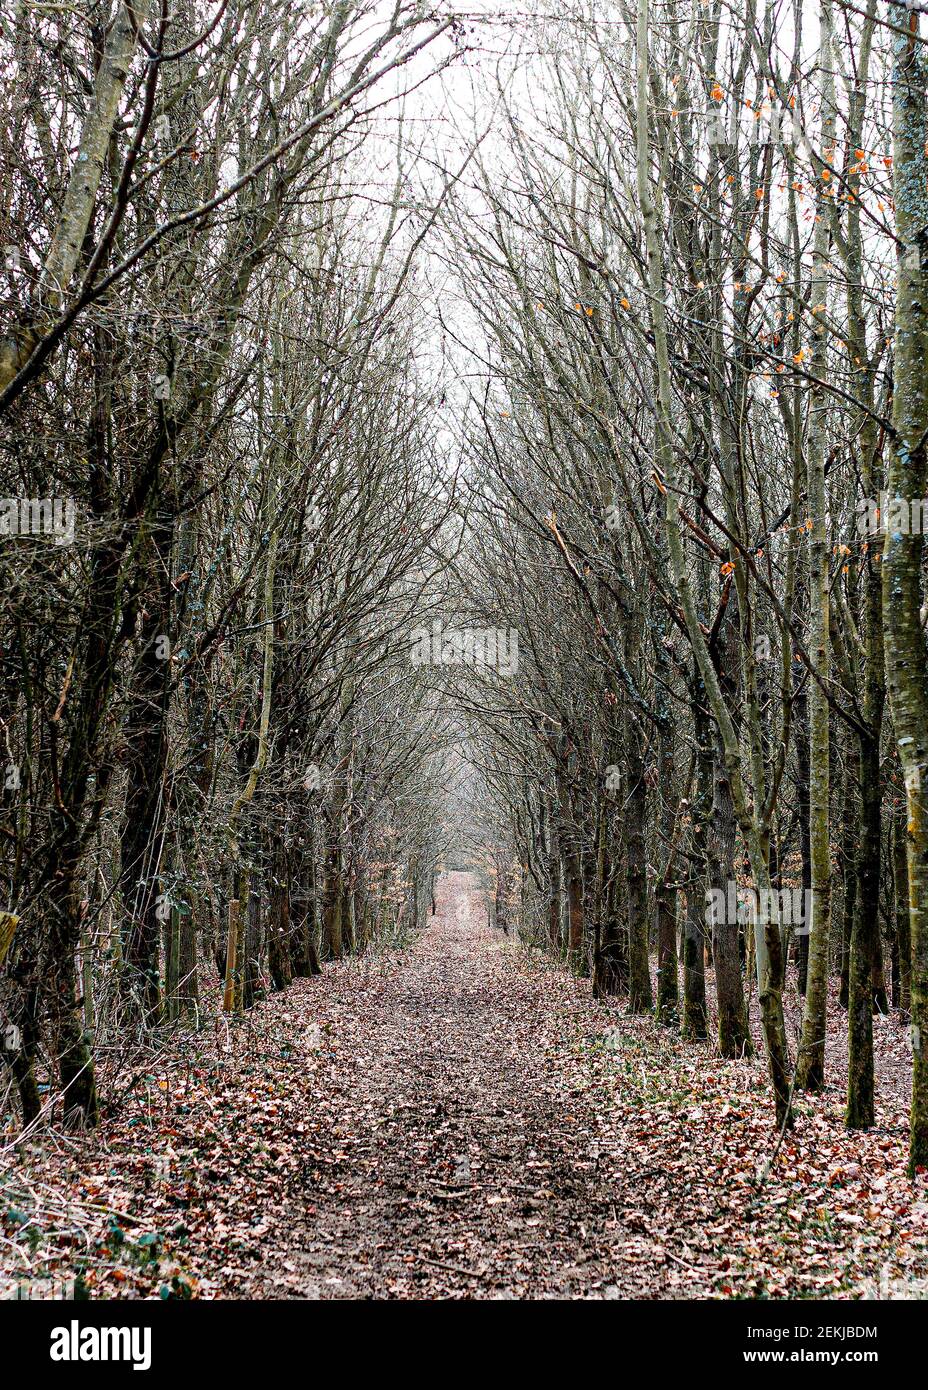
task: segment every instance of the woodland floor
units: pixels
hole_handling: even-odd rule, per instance
[[[90,1297],[412,1298],[928,1297],[928,1181],[905,1179],[907,1043],[897,1018],[875,1021],[881,1102],[878,1128],[862,1136],[843,1129],[842,1015],[835,1006],[828,1087],[821,1097],[800,1100],[798,1122],[762,1186],[757,1179],[775,1144],[763,1059],[727,1063],[653,1022],[591,1000],[590,987],[487,925],[485,902],[472,877],[451,873],[439,882],[438,914],[409,948],[339,964],[260,1004],[240,1023],[184,1036],[117,1083],[115,1064],[104,1122],[98,1134],[72,1137],[50,1129],[0,1154],[0,1289],[11,1297],[22,1282],[81,1277]]]

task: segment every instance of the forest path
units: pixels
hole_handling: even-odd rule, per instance
[[[304,1210],[287,1210],[287,1248],[268,1252],[253,1295],[276,1297],[438,1297],[654,1296],[643,1268],[623,1261],[619,1222],[600,1169],[600,1115],[610,1098],[591,1083],[578,1038],[592,1023],[602,1031],[604,1017],[566,974],[532,961],[517,943],[487,925],[486,902],[472,875],[449,872],[438,881],[437,914],[406,953],[328,971],[311,983],[326,1042],[307,1121]]]
[[[801,1100],[799,1120],[762,1189],[756,1181],[776,1142],[763,1055],[727,1062],[648,1017],[628,1017],[623,1000],[593,1002],[589,983],[487,925],[486,900],[471,876],[452,872],[438,883],[437,914],[408,947],[353,956],[267,997],[241,1018],[180,1033],[127,1076],[117,1065],[109,1077],[103,1125],[86,1135],[43,1134],[28,1146],[10,1145],[0,1171],[1,1291],[41,1267],[61,1281],[81,1273],[93,1297],[393,1298],[868,1297],[928,1295],[928,1190],[904,1177],[908,1128],[905,1090],[882,1089],[878,1126],[865,1134],[845,1129],[842,1067],[832,1065],[825,1092]],[[876,1021],[881,1076],[903,1074],[910,1064],[901,1029]]]

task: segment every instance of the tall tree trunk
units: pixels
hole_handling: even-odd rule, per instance
[[[325,819],[325,854],[322,917],[323,940],[325,955],[331,960],[340,960],[343,952],[342,929],[342,895],[341,886],[342,860],[339,823],[341,816],[340,802],[330,808]]]
[[[145,542],[146,559],[142,581],[146,610],[142,622],[134,688],[123,727],[127,781],[126,799],[122,829],[120,880],[124,912],[121,986],[124,998],[137,1017],[150,1024],[158,1023],[161,1008],[160,967],[161,924],[169,919],[171,906],[162,890],[161,873],[169,791],[167,774],[168,752],[167,718],[170,682],[170,562],[173,526],[158,518]]]
[[[593,976],[593,997],[602,998],[623,993],[628,988],[628,937],[620,918],[618,908],[618,880],[614,864],[610,864],[607,873],[604,912],[601,928],[599,948]]]
[[[827,338],[824,331],[813,333],[811,372],[814,379],[810,404],[807,487],[811,525],[809,579],[811,607],[810,653],[813,676],[809,689],[811,920],[803,925],[809,941],[805,1000],[796,1072],[797,1085],[812,1092],[824,1089],[824,1077],[831,919],[830,775],[829,707],[826,689],[830,673],[830,578],[825,479],[827,446],[827,398],[824,384],[828,373]],[[832,67],[832,20],[830,0],[820,0],[820,61],[823,85],[821,105],[821,157],[831,165],[834,161],[835,118]],[[830,236],[826,184],[819,180],[811,282],[812,303],[827,307]]]
[[[794,710],[796,765],[796,807],[798,819],[803,897],[803,904],[807,903],[812,884],[812,865],[810,823],[810,750],[807,678],[804,667],[797,661],[794,665],[795,676],[801,683],[801,688],[796,696]],[[809,951],[809,922],[803,922],[803,930],[797,938],[796,960],[798,989],[801,996],[806,994]]]
[[[859,741],[855,734],[850,743],[847,755],[842,820],[841,858],[844,887],[841,934],[842,948],[839,1002],[846,1010],[849,1005],[850,956],[858,885],[857,855],[859,828],[859,813],[858,809],[860,760],[859,755]]]
[[[736,916],[722,912],[713,914],[711,925],[711,945],[715,973],[719,1023],[719,1045],[722,1056],[730,1058],[750,1055],[752,1048],[741,961],[741,930]],[[713,754],[713,787],[712,828],[707,840],[709,889],[722,901],[728,901],[730,888],[736,888],[735,849],[737,824],[730,780],[726,766],[724,745],[716,726]],[[716,651],[717,671],[720,688],[731,694],[736,685],[737,657],[737,625],[734,613],[729,612],[723,619]]]
[[[567,897],[568,931],[568,959],[572,969],[579,971],[583,964],[583,929],[584,919],[582,885],[582,874],[579,854],[572,847],[564,854],[564,868]]]
[[[626,885],[628,908],[629,962],[629,987],[628,1010],[632,1014],[648,1013],[653,1006],[648,947],[648,924],[646,866],[647,857],[646,836],[646,787],[643,762],[639,745],[639,732],[632,715],[628,714],[625,721],[626,761],[628,772],[628,793],[626,799]]]
[[[871,1096],[873,1083],[872,1028],[860,1028],[858,1021],[864,1011],[887,1011],[880,931],[881,822],[882,798],[880,774],[879,730],[882,723],[883,685],[879,681],[877,719],[872,718],[872,701],[868,699],[864,705],[869,727],[859,740],[860,777],[857,863],[857,883],[851,945],[852,964],[849,979],[849,1060],[851,1077],[869,1074],[869,1089]],[[850,1094],[854,1080],[849,1083],[849,1121],[855,1128],[873,1123],[872,1101],[859,1107]],[[859,966],[855,969],[853,962],[855,952],[860,954]],[[863,992],[859,997],[855,994],[854,981]]]
[[[548,848],[547,855],[548,877],[548,939],[550,951],[556,958],[560,957],[563,949],[561,937],[561,856],[556,808],[552,805],[548,820]]]
[[[59,1078],[63,1097],[65,1123],[70,1127],[93,1127],[98,1121],[98,1102],[92,1053],[80,1010],[76,956],[81,934],[80,888],[78,879],[80,856],[77,845],[63,848],[58,872],[50,884],[43,903],[47,925],[47,943],[48,959],[45,969],[46,992],[51,1006],[54,1053],[58,1061]]]
[[[662,1023],[676,1023],[679,1004],[679,986],[677,968],[677,891],[670,881],[675,871],[675,856],[670,848],[675,831],[676,811],[673,788],[676,757],[675,753],[673,725],[665,708],[663,721],[659,730],[659,782],[662,825],[667,862],[658,882],[655,894],[656,935],[658,958],[656,1016]]]
[[[295,934],[292,952],[293,974],[298,977],[308,977],[320,974],[321,970],[315,946],[315,827],[312,813],[307,806],[304,811],[306,828],[302,843],[298,840],[296,891],[296,899],[300,906],[300,924]]]
[[[879,774],[879,749],[872,737],[862,734],[859,740],[860,772],[860,838],[855,911],[851,938],[848,1005],[849,1050],[848,1075],[847,1122],[850,1128],[867,1128],[875,1123],[873,1036],[872,1027],[875,936],[878,932],[880,805]]]
[[[290,881],[289,858],[280,835],[275,835],[271,855],[271,883],[270,900],[266,925],[268,945],[268,963],[272,983],[275,990],[284,990],[292,982],[293,974],[290,946],[291,936],[290,911]]]
[[[910,1132],[909,1172],[928,1165],[928,654],[921,620],[923,535],[921,526],[901,528],[887,525],[883,561],[883,607],[887,676],[892,716],[906,788],[911,952],[911,1025],[913,1072]],[[926,70],[918,37],[919,15],[895,3],[888,8],[891,22],[911,37],[893,39],[893,174],[898,252],[892,420],[895,429],[888,478],[889,499],[902,499],[908,508],[925,496],[928,425],[928,234],[925,197],[928,174],[926,112]]]
[[[695,791],[690,811],[690,884],[686,893],[686,915],[684,929],[684,997],[683,1036],[701,1040],[708,1036],[708,1017],[705,986],[706,891],[710,878],[708,837],[712,810],[714,773],[712,743],[712,725],[705,702],[705,688],[695,659],[690,670],[689,692],[696,750],[695,773]]]
[[[905,804],[903,800],[894,810],[892,818],[892,844],[893,890],[896,946],[898,962],[898,996],[894,1001],[902,1016],[907,1016],[910,1008],[911,994],[911,947],[909,918]]]

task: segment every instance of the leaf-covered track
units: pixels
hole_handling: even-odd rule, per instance
[[[438,885],[438,914],[406,955],[384,961],[372,970],[333,973],[320,1001],[328,1054],[320,1058],[319,1110],[305,1162],[305,1209],[292,1213],[291,1244],[267,1261],[261,1293],[272,1296],[401,1297],[455,1293],[501,1297],[594,1295],[615,1281],[617,1223],[598,1161],[596,1096],[587,1089],[586,1068],[573,1044],[595,1011],[572,980],[545,967],[532,968],[517,945],[487,925],[486,907],[470,875],[451,873]],[[647,1292],[633,1272],[624,1293]]]

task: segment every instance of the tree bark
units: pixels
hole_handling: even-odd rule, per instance
[[[909,1172],[928,1165],[928,852],[928,654],[921,620],[923,535],[921,526],[898,529],[887,525],[883,557],[883,607],[887,678],[893,722],[906,787],[908,870],[911,943],[911,1024],[913,1079],[910,1126]],[[926,71],[918,37],[919,15],[895,3],[888,9],[891,22],[910,37],[893,39],[893,174],[898,252],[892,420],[895,433],[889,466],[888,493],[910,505],[925,497],[926,475],[925,441],[928,436],[928,215],[925,192],[928,176],[926,113]]]

